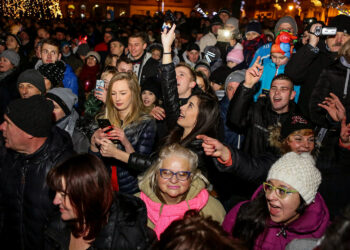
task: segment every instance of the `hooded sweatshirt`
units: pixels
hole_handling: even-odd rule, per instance
[[[145,202],[147,208],[148,222],[148,226],[156,232],[158,239],[163,231],[175,220],[181,219],[187,210],[194,209],[201,211],[204,216],[210,216],[221,224],[226,213],[221,203],[210,195],[205,188],[206,186],[203,180],[199,178],[195,178],[192,182],[189,190],[184,201],[173,205],[168,205],[161,202],[157,196],[152,190],[148,182],[139,187],[142,192],[135,195],[139,197]]]
[[[319,238],[324,234],[326,229],[329,224],[329,214],[328,209],[321,195],[317,192],[314,202],[307,206],[303,214],[301,214],[299,218],[284,227],[280,224],[273,222],[269,217],[267,220],[267,227],[257,238],[255,242],[254,249],[265,249],[284,250],[288,243],[295,239],[312,238]],[[224,230],[231,233],[236,221],[237,215],[242,205],[248,201],[238,203],[234,208],[233,207],[226,216],[223,225]],[[252,200],[256,198],[259,193],[263,190],[261,185],[255,192],[252,197]]]

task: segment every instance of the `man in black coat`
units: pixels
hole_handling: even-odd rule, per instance
[[[0,238],[2,249],[43,249],[43,231],[49,215],[54,209],[52,202],[52,197],[49,197],[49,190],[46,184],[46,176],[50,169],[68,157],[73,153],[72,144],[68,134],[64,131],[52,126],[52,119],[53,103],[38,94],[27,99],[19,99],[12,102],[8,106],[4,116],[4,121],[0,126],[3,138],[0,142]]]
[[[343,15],[339,15],[331,20],[329,26],[338,28],[335,36],[327,36],[325,40],[321,39],[313,34],[315,31],[316,27],[322,27],[322,25],[318,23],[313,25],[310,29],[310,36],[309,43],[305,45],[301,48],[292,56],[285,69],[285,74],[289,76],[293,81],[296,84],[301,86],[300,94],[298,103],[304,115],[310,117],[309,106],[310,97],[318,78],[323,70],[334,62],[337,56],[338,51],[344,43],[350,39],[350,17]]]
[[[291,113],[295,112],[296,106],[293,100],[296,94],[296,93],[293,89],[293,83],[290,78],[283,74],[276,76],[272,81],[268,97],[260,97],[257,102],[254,102],[253,97],[255,93],[254,87],[261,77],[262,76],[263,66],[259,63],[260,57],[258,57],[253,66],[246,71],[245,80],[238,88],[230,103],[227,118],[238,132],[242,133],[243,131],[246,136],[243,147],[244,152],[248,153],[254,157],[270,150],[268,139],[269,135],[269,127],[277,125],[277,123],[283,123]]]

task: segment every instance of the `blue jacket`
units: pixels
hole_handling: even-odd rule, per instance
[[[244,139],[244,136],[236,133],[233,129],[229,127],[229,124],[227,124],[227,113],[229,106],[230,101],[229,100],[226,95],[225,95],[221,101],[220,102],[220,114],[224,124],[224,143],[228,145],[237,149],[240,149]]]
[[[251,62],[249,66],[249,67],[253,67],[252,66],[256,60],[258,56],[262,57],[259,59],[262,60],[266,58],[270,58],[271,49],[272,45],[272,43],[267,43],[269,44],[266,44],[260,47],[255,53],[254,57]]]
[[[66,65],[66,69],[64,73],[64,75],[63,84],[65,88],[70,88],[74,94],[76,94],[78,97],[78,81],[76,76],[71,66],[67,64]]]
[[[273,79],[275,76],[283,73],[286,65],[282,65],[278,67],[277,67],[275,63],[273,63],[270,57],[266,57],[263,61],[264,71],[261,78],[259,82],[260,86],[258,91],[254,96],[254,101],[258,101],[257,100],[263,89],[269,90]],[[296,91],[295,101],[297,104],[298,100],[300,91],[300,86],[294,86],[294,90]]]

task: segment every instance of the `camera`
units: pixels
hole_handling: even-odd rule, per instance
[[[232,31],[227,29],[220,29],[219,28],[218,33],[217,41],[222,42],[230,42],[231,38],[232,39],[240,40],[242,37],[239,31],[237,30]]]
[[[314,32],[313,34],[318,37],[321,36],[332,36],[336,35],[337,31],[337,28],[335,27],[316,27]]]

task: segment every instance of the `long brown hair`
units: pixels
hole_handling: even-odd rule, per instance
[[[113,192],[110,177],[102,161],[95,156],[88,154],[81,154],[70,158],[55,168],[51,169],[47,176],[47,183],[50,188],[57,192],[62,192],[66,193],[72,205],[78,219],[72,221],[72,234],[76,237],[83,237],[84,240],[93,240],[107,222],[108,218],[108,213],[112,203],[113,197]],[[65,179],[66,187],[64,191],[63,189],[62,180]]]

